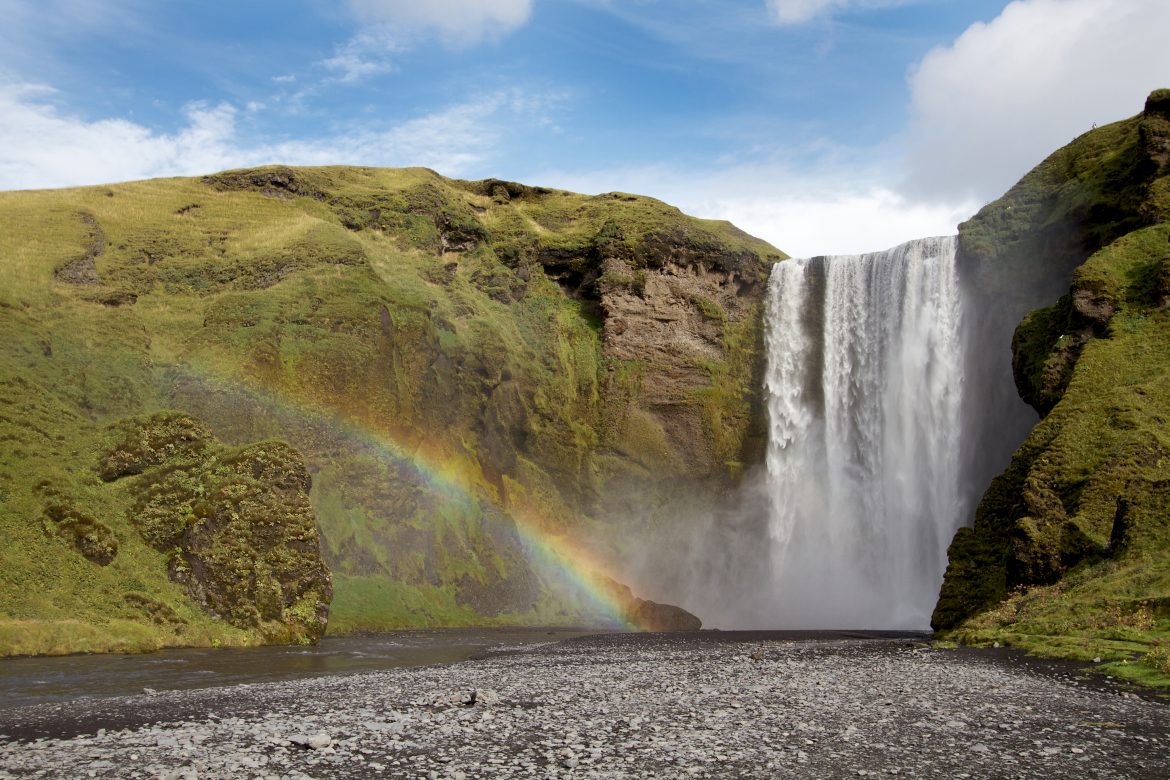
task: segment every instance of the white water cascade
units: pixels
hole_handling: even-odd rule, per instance
[[[766,385],[771,430],[767,458],[772,554],[772,624],[784,628],[877,628],[927,629],[945,568],[947,544],[965,517],[960,477],[960,409],[962,377],[959,294],[955,266],[954,237],[915,240],[885,252],[784,261],[775,266],[769,284],[766,337],[768,359]]]

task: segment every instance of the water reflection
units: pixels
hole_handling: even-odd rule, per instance
[[[142,655],[86,655],[49,658],[0,659],[0,708],[140,693],[147,688],[159,691],[266,682],[408,666],[449,663],[594,633],[562,629],[445,629],[325,638],[316,646],[168,650]]]

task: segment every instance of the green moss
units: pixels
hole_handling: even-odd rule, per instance
[[[265,439],[283,438],[304,454],[314,475],[311,499],[329,564],[340,576],[392,583],[403,606],[382,612],[363,606],[366,590],[341,587],[333,604],[338,627],[545,619],[572,614],[533,572],[507,514],[514,511],[561,531],[589,529],[612,481],[682,473],[662,425],[641,397],[644,366],[610,363],[604,356],[601,265],[609,257],[629,265],[628,291],[644,295],[650,275],[678,263],[757,285],[781,252],[725,223],[693,219],[656,200],[620,194],[590,197],[507,182],[453,182],[425,169],[271,167],[105,187],[0,194],[0,514],[0,530],[13,542],[0,560],[0,599],[15,622],[81,620],[75,636],[109,647],[121,641],[97,628],[112,618],[143,627],[150,644],[247,642],[278,638],[280,623],[300,624],[325,592],[308,588],[300,598],[274,586],[297,560],[259,556],[250,570],[237,552],[263,542],[266,514],[307,516],[261,484],[288,474],[265,466],[275,450],[237,449]],[[707,318],[728,336],[728,363],[712,361],[702,399],[706,432],[730,470],[738,462],[752,402],[741,391],[758,349],[735,319]],[[248,583],[234,592],[195,594],[185,576],[196,569],[191,534],[209,529],[203,564]],[[66,540],[46,518],[45,505],[63,498],[94,521]],[[103,567],[77,551],[98,538],[117,542],[117,554]],[[66,281],[56,272],[83,257],[94,270]],[[211,622],[199,605],[206,602],[226,619]],[[45,478],[61,496],[35,492]],[[267,476],[239,473],[244,461]],[[45,648],[59,640],[45,627]]]
[[[483,625],[486,621],[471,608],[458,605],[453,590],[426,586],[411,585],[383,576],[341,576],[335,578],[334,584],[338,605],[331,616],[329,633],[349,633],[365,630],[383,630],[395,628]]]
[[[101,566],[109,565],[117,555],[118,543],[109,527],[84,512],[65,504],[53,503],[45,508],[46,531],[59,537],[87,559]]]
[[[1044,654],[1109,659],[1134,670],[1133,679],[1160,680],[1160,648],[1170,627],[1157,611],[1170,593],[1165,554],[1170,547],[1170,427],[1170,317],[1162,288],[1170,233],[1159,198],[1167,170],[1150,138],[1158,117],[1145,115],[1086,134],[1048,159],[1008,193],[961,229],[961,248],[1005,285],[1051,273],[1053,266],[1076,267],[1069,293],[1053,306],[1033,312],[1017,328],[1013,345],[1015,374],[1022,395],[1045,416],[981,500],[973,529],[960,529],[949,549],[950,563],[932,623],[960,640],[979,643],[997,641]],[[990,270],[1005,263],[1020,265],[1001,273]]]
[[[1062,396],[1072,375],[1072,370],[1085,339],[1072,325],[1071,298],[1065,295],[1055,306],[1033,311],[1018,325],[1013,338],[1013,365],[1017,386],[1023,399],[1043,414],[1047,414]]]
[[[722,361],[708,361],[704,365],[710,380],[709,386],[692,391],[702,405],[705,432],[714,452],[715,462],[722,464],[732,476],[740,472],[743,461],[756,461],[763,434],[758,427],[763,415],[751,403],[757,398],[758,360],[762,346],[761,321],[758,310],[752,308],[736,322],[726,322],[722,335],[727,357]]]
[[[146,543],[167,556],[170,578],[185,585],[192,600],[214,615],[241,629],[256,629],[272,640],[318,639],[324,629],[329,600],[329,577],[322,562],[314,517],[308,505],[309,477],[298,452],[280,443],[263,443],[236,450],[221,449],[202,425],[184,414],[162,413],[143,419],[123,421],[116,426],[113,447],[100,457],[99,471],[105,481],[140,473],[129,490],[136,498],[128,518]],[[306,616],[303,601],[315,593],[314,610]]]
[[[101,455],[97,467],[98,475],[107,482],[129,475],[139,474],[148,468],[172,461],[187,461],[201,459],[211,439],[210,431],[200,422],[183,414],[162,414],[143,421],[131,420],[119,422],[113,430],[114,444]]]
[[[690,301],[700,312],[706,319],[721,323],[727,321],[727,314],[717,303],[704,296],[695,294],[690,297]]]
[[[1170,602],[1165,594],[1170,593],[1167,561],[1133,556],[1114,561],[1107,561],[1079,568],[1055,585],[1018,589],[998,606],[967,622],[948,636],[968,644],[985,645],[995,642],[1037,654],[1087,661],[1106,661],[1096,670],[1146,684],[1162,686],[1170,685],[1170,670],[1165,668],[1165,648],[1170,646]]]

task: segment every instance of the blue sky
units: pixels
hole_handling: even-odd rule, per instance
[[[1170,85],[1170,4],[1160,0],[688,0],[263,0],[241,3],[139,0],[0,0],[0,189],[62,186],[170,175],[189,175],[260,163],[422,165],[462,178],[500,177],[590,192],[627,190],[661,197],[697,215],[727,218],[794,254],[875,250],[919,235],[947,233],[981,203],[995,197],[1050,151],[1093,126],[1137,113],[1150,88]]]

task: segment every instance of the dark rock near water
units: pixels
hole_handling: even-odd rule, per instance
[[[618,606],[626,623],[642,631],[661,632],[682,632],[699,631],[702,627],[702,622],[698,617],[678,606],[654,602],[637,597],[629,587],[608,577],[595,574],[594,578],[600,587],[604,589]]]
[[[644,630],[660,632],[680,632],[697,631],[702,628],[702,621],[696,616],[678,606],[640,599],[636,599],[633,607],[628,611],[635,624]]]

